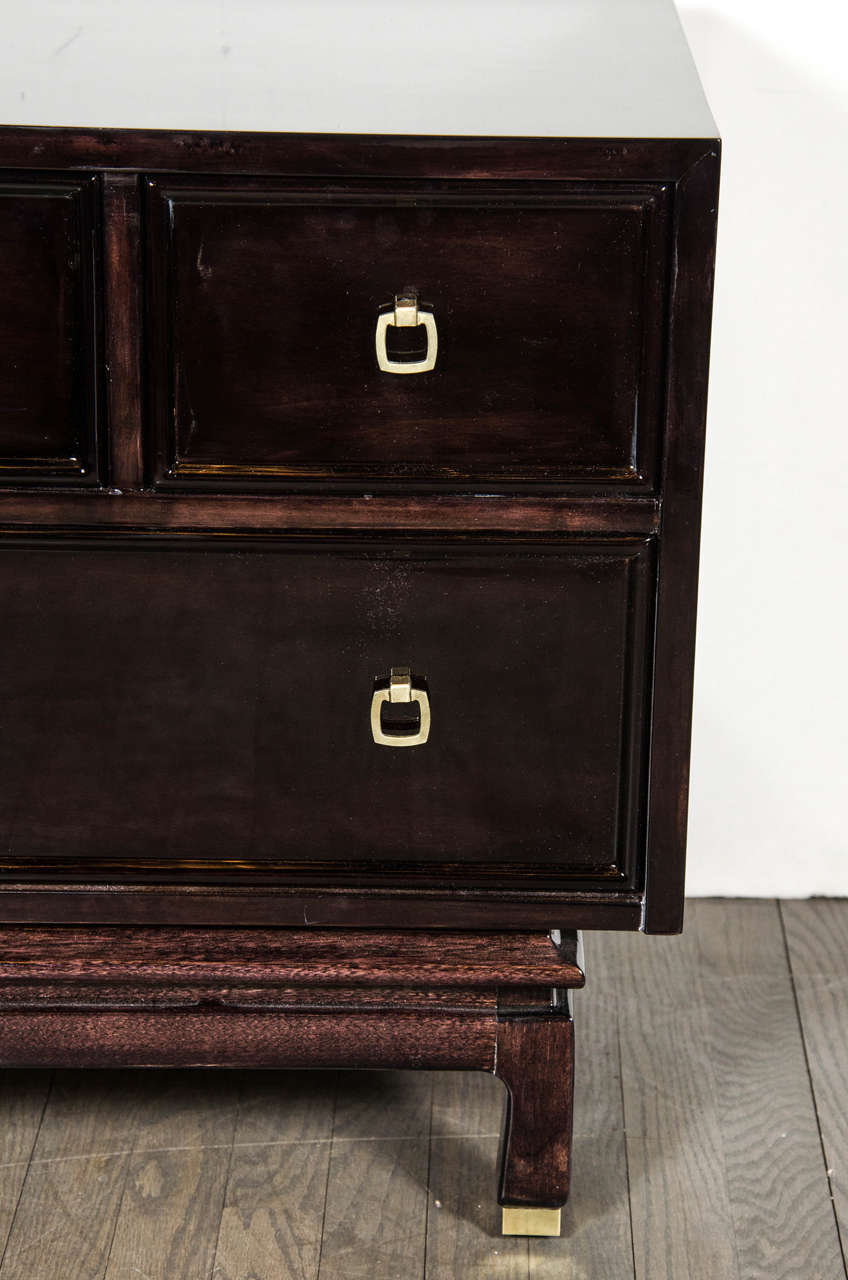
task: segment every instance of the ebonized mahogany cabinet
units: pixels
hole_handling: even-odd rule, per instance
[[[700,498],[719,146],[673,12],[664,4],[518,6],[496,41],[512,69],[512,127],[504,128],[503,81],[487,85],[468,23],[465,97],[429,44],[386,89],[379,121],[359,63],[339,59],[331,89],[284,99],[251,129],[121,124],[121,97],[97,98],[97,24],[86,99],[56,99],[54,119],[25,119],[0,131],[0,652],[4,682],[0,722],[0,1059],[9,1064],[401,1065],[495,1069],[510,1091],[500,1195],[507,1231],[554,1232],[567,1193],[573,1048],[568,989],[583,984],[576,929],[617,928],[674,933],[681,925]],[[300,80],[285,23],[319,24],[321,5],[281,7],[276,81],[253,53],[269,94]],[[211,92],[202,50],[188,69],[201,116]],[[149,71],[149,48],[124,63],[127,102]],[[401,11],[388,33],[400,60],[412,37]],[[318,26],[297,47],[327,54]]]

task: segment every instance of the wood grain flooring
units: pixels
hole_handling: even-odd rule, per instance
[[[586,937],[587,987],[573,996],[577,1052],[573,1190],[560,1239],[501,1238],[495,1195],[503,1087],[485,1074],[428,1072],[0,1072],[0,1280],[485,1280],[847,1280],[844,1250],[848,1231],[848,900],[690,902],[681,939],[609,934]]]

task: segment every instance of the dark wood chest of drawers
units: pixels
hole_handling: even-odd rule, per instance
[[[559,995],[582,979],[568,931],[583,927],[675,932],[681,923],[703,437],[719,149],[713,136],[609,139],[10,128],[0,132],[0,916],[7,950],[0,1025],[5,1061],[218,1061],[239,1016],[240,1062],[336,1060],[316,1030],[336,1027],[343,1060],[434,1062],[414,1045],[446,989],[455,990],[436,1065],[488,1065],[461,1059],[478,1007],[467,991],[511,992],[486,1009],[503,1028],[571,1028]],[[357,1054],[365,1019],[397,1017],[399,991],[431,987],[431,1006],[412,1003],[421,1028]],[[524,1189],[501,1191],[506,1204],[559,1204],[565,1193],[537,1152]],[[475,935],[486,964],[469,967],[468,952],[434,977],[428,965]],[[239,1003],[226,996],[234,981],[277,995]],[[187,1021],[157,1023],[167,989]],[[382,937],[396,959],[378,973],[371,952]],[[220,1028],[201,1033],[198,1010],[214,1008]],[[383,990],[382,1012],[363,1010],[366,993]]]

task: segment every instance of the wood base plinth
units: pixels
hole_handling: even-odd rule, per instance
[[[0,1065],[21,1067],[377,1067],[485,1070],[503,1079],[508,1092],[498,1201],[505,1207],[504,1232],[511,1234],[554,1234],[554,1218],[568,1196],[573,1082],[573,1028],[567,990],[584,985],[575,934],[352,931],[21,927],[0,932]]]

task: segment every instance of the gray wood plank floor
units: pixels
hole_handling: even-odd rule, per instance
[[[0,1280],[455,1280],[767,1280],[847,1280],[844,1251],[848,1235],[848,900],[802,902],[692,901],[681,939],[591,934],[586,940],[587,989],[574,998],[577,1045],[574,1186],[561,1240],[501,1238],[495,1194],[503,1086],[484,1074],[389,1072],[1,1072],[0,1083]]]

